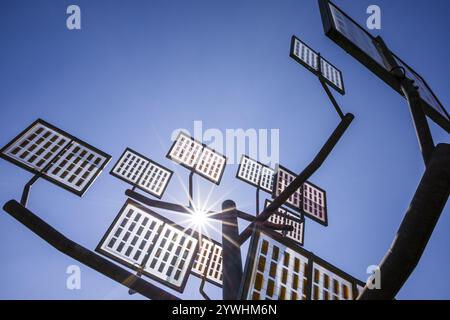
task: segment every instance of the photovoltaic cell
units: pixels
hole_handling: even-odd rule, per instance
[[[353,286],[351,282],[338,275],[334,272],[326,268],[315,262],[313,264],[313,279],[312,296],[312,300],[354,300],[352,289]]]
[[[254,254],[255,258],[251,271],[250,280],[250,285],[245,299],[254,300],[305,300],[307,285],[306,268],[308,264],[308,257],[290,248],[273,238],[261,232],[258,241],[256,251]]]
[[[182,132],[180,133],[166,156],[172,160],[199,174],[199,175],[216,184],[219,184],[224,172],[226,164],[226,157],[209,148],[205,145],[199,142]]]
[[[185,232],[182,227],[131,200],[128,199],[95,250],[128,267],[139,271],[153,279],[182,293],[188,278],[192,270],[192,266],[198,251],[198,237]]]
[[[127,148],[110,173],[114,176],[137,187],[142,190],[159,198],[161,198],[172,176],[173,172],[131,149]]]
[[[160,227],[165,223],[163,221],[155,217],[132,203],[128,203],[122,210],[115,222],[112,226],[104,239],[99,246],[100,250],[110,254],[127,263],[132,266],[141,266],[150,248],[160,231]]]
[[[0,155],[7,160],[12,162],[34,173],[41,173],[42,177],[80,196],[84,194],[110,160],[110,156],[103,152],[51,125],[42,120],[37,120],[0,151]]]
[[[201,247],[197,254],[194,264],[193,263],[192,273],[201,278],[202,278],[206,270],[206,280],[221,287],[223,281],[222,276],[223,276],[222,263],[222,246],[215,242],[205,238],[202,238],[201,243]]]
[[[226,162],[226,158],[222,155],[221,155],[206,147],[205,147],[202,152],[198,162],[195,168],[196,172],[202,175],[210,180],[215,183],[218,184],[221,178]]]
[[[306,216],[323,225],[328,226],[328,221],[326,199],[326,192],[322,189],[309,182],[306,182],[299,188],[296,191],[285,203],[288,207],[294,210],[301,211]],[[274,198],[278,197],[295,179],[296,175],[282,166],[279,165],[275,180],[275,187],[272,196]]]
[[[284,208],[280,207],[278,210],[278,214],[273,214],[269,217],[268,221],[276,224],[292,226],[294,230],[286,232],[286,236],[299,244],[303,246],[304,244],[304,221],[300,223],[300,222],[295,221],[285,218],[288,217],[293,217],[297,219],[301,219],[300,215],[290,211]],[[266,200],[265,207],[267,208],[271,204],[271,200]],[[283,231],[277,230],[275,231],[281,234],[284,234]]]
[[[170,151],[169,152],[168,157],[172,160],[181,164],[188,168],[193,169],[199,158],[203,149],[203,145],[199,142],[195,140],[191,137],[182,132],[181,131]]]
[[[293,36],[293,40],[291,51],[292,49],[291,55],[294,59],[316,75],[321,74],[325,81],[329,84],[341,94],[345,94],[344,84],[343,79],[342,72],[329,62],[321,56],[316,52],[297,37]],[[320,65],[318,64],[320,59]]]
[[[157,240],[155,245],[144,268],[147,273],[163,281],[169,283],[172,287],[181,288],[189,273],[192,266],[191,262],[196,252],[197,244],[198,240],[182,231],[172,226],[165,224],[161,233]]]
[[[326,195],[325,191],[319,188],[308,182],[307,182],[302,186],[303,192],[303,211],[306,215],[311,216],[320,221],[324,224],[327,224],[326,199]]]
[[[242,155],[241,161],[236,177],[241,180],[246,182],[256,187],[260,186],[259,187],[263,190],[267,192],[272,193],[274,177],[275,171],[267,166],[260,163],[261,162],[256,161],[245,155]]]
[[[271,193],[273,191],[273,187],[274,181],[275,171],[269,167],[263,166],[261,173],[260,187],[267,192]]]
[[[279,165],[276,175],[276,182],[275,180],[276,185],[274,189],[274,198],[278,197],[294,180],[297,177],[293,173]],[[286,202],[292,208],[297,210],[301,208],[302,194],[300,187]]]
[[[316,72],[319,70],[318,65],[318,54],[303,42],[300,40],[296,38],[294,44],[294,54],[304,65],[304,66],[313,71]]]
[[[240,165],[238,169],[237,177],[242,180],[256,186],[259,184],[261,175],[262,164],[244,155],[245,156],[242,156]]]
[[[277,233],[260,227],[252,237],[244,273],[244,280],[241,298],[253,300],[351,300],[356,298],[354,292],[358,291],[364,284],[356,279],[309,252],[298,246],[289,239],[283,238]]]
[[[321,72],[322,76],[336,87],[340,89],[342,91],[344,90],[343,79],[341,71],[339,70],[326,60],[322,58],[321,59],[320,61],[321,65]]]

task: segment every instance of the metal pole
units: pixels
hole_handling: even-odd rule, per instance
[[[422,255],[431,236],[448,199],[450,190],[450,144],[439,144],[435,149],[431,156],[426,170],[397,233],[391,246],[380,265],[381,289],[376,289],[370,290],[366,285],[361,295],[358,299],[363,300],[390,300],[394,299],[417,265]]]
[[[351,114],[346,114],[319,152],[309,165],[297,176],[287,188],[262,211],[262,213],[255,218],[255,222],[251,223],[241,234],[239,238],[239,243],[242,244],[250,237],[255,223],[265,221],[285,203],[297,190],[299,188],[309,179],[311,175],[317,171],[323,163],[339,141],[355,117]]]
[[[223,300],[238,300],[238,293],[243,272],[240,246],[238,243],[239,232],[236,208],[236,204],[232,200],[228,200],[222,203],[223,212],[222,223],[223,272]]]
[[[420,95],[417,87],[414,86],[414,82],[406,77],[404,69],[398,65],[392,54],[381,37],[376,37],[375,43],[379,51],[384,58],[386,63],[391,67],[391,72],[398,81],[402,91],[408,102],[419,144],[425,164],[426,166],[434,149],[434,144],[431,132],[423,109]]]
[[[317,73],[319,81],[321,84],[328,97],[339,116],[342,120],[344,117],[344,115],[339,105],[332,94],[324,80],[324,79],[321,68],[321,56],[319,52],[317,57],[318,61],[318,73]]]
[[[193,203],[193,181],[194,171],[191,171],[191,172],[189,176],[189,206],[190,208],[194,208]]]
[[[59,251],[67,255],[93,269],[150,299],[157,300],[179,300],[179,298],[148,282],[138,277],[115,264],[67,238],[55,229],[16,201],[12,200],[5,204],[3,209],[13,217],[37,235]]]
[[[259,209],[260,201],[260,189],[259,185],[256,189],[256,207],[255,205],[256,212],[256,216],[260,214],[259,213],[260,207]]]

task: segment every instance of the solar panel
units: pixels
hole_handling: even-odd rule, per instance
[[[205,146],[197,163],[195,169],[196,172],[214,183],[219,184],[225,168],[226,162],[226,157],[217,153],[213,150]]]
[[[293,182],[296,177],[294,173],[285,168],[279,165],[276,173],[275,180],[275,186],[273,190],[274,192],[273,198],[277,197]],[[295,210],[299,210],[301,207],[302,196],[301,187],[295,191],[295,193],[286,201],[286,205],[290,207]]]
[[[311,300],[352,300],[357,298],[353,296],[353,286],[352,282],[335,273],[335,272],[326,268],[315,262],[313,264],[313,278],[312,295]]]
[[[105,167],[111,158],[109,155],[78,139],[46,122],[40,119],[32,124],[3,148],[0,151],[0,156],[5,159],[35,174],[41,173],[43,178],[81,197],[85,193]]]
[[[385,60],[374,42],[375,38],[361,26],[329,0],[319,0],[320,7],[324,28],[325,34],[352,56],[359,61],[400,94],[403,95],[399,82],[394,77],[390,72],[391,68]],[[410,80],[415,80],[415,84],[419,86],[419,92],[423,102],[426,114],[439,125],[448,132],[450,132],[450,116],[439,100],[423,78],[409,66],[394,54],[394,58],[399,65],[405,68],[406,75]]]
[[[328,226],[328,221],[326,201],[326,192],[322,189],[310,182],[306,182],[299,188],[295,192],[286,202],[285,205],[294,210],[300,211],[313,220],[325,226]],[[272,196],[274,198],[278,197],[294,180],[296,176],[293,172],[279,165],[275,178],[275,185]]]
[[[179,292],[183,292],[198,249],[198,238],[194,234],[190,234],[180,226],[132,200],[129,199],[122,208],[97,247],[96,251],[132,269],[141,271],[145,275]]]
[[[248,274],[248,282],[244,291],[244,299],[251,300],[303,300],[307,299],[307,267],[309,260],[308,256],[298,251],[291,248],[287,247],[282,243],[265,233],[260,233],[255,246],[250,248],[253,259],[253,262],[246,271],[245,276],[246,279]]]
[[[222,246],[218,243],[210,239],[203,238],[201,240],[201,247],[197,254],[195,261],[193,265],[192,272],[195,275],[202,278],[206,270],[206,280],[218,286],[222,286],[223,267],[222,262]]]
[[[193,258],[197,250],[197,239],[187,234],[180,228],[165,224],[161,233],[156,242],[144,267],[144,272],[154,278],[158,279],[167,285],[175,289],[182,288],[188,276],[192,266]]]
[[[319,74],[324,78],[327,83],[341,94],[345,94],[345,90],[344,85],[342,72],[333,65],[328,61],[319,55],[319,54],[306,44],[295,36],[293,36],[291,46],[291,57],[305,67],[314,74],[319,75]],[[318,64],[320,59],[320,65]]]
[[[267,192],[272,193],[273,187],[274,182],[275,170],[265,166],[263,166],[261,174],[260,186],[262,190],[264,190]]]
[[[157,237],[164,222],[150,212],[130,201],[125,204],[97,248],[98,251],[117,260],[118,259],[123,263],[130,267],[140,267],[148,253],[150,247]]]
[[[182,132],[180,133],[170,149],[167,155],[168,158],[195,172],[210,181],[218,185],[220,182],[224,172],[227,160],[226,157],[220,154],[203,144],[197,141],[193,138]]]
[[[168,185],[173,173],[172,171],[144,156],[129,148],[127,148],[122,155],[111,171],[110,174],[142,190],[159,198],[161,198]]]
[[[292,226],[294,230],[286,232],[286,236],[296,242],[300,245],[304,246],[304,225],[305,227],[304,219],[302,223],[285,218],[287,217],[292,217],[297,219],[301,219],[300,215],[284,208],[280,207],[276,213],[271,215],[268,220],[270,222],[276,224]],[[273,202],[267,199],[265,205],[266,208]],[[283,235],[285,232],[278,230],[275,231]]]
[[[240,163],[236,177],[241,180],[250,184],[256,187],[260,187],[264,191],[271,193],[273,188],[273,183],[275,171],[267,166],[245,155],[243,155]]]
[[[326,192],[322,189],[316,186],[309,182],[306,182],[302,187],[303,195],[302,202],[303,212],[310,217],[313,218],[320,223],[326,225],[328,224],[327,217]]]
[[[278,233],[264,228],[258,228],[252,237],[245,267],[243,288],[241,298],[251,300],[307,300],[311,299],[322,300],[355,300],[357,289],[365,284],[308,251],[298,246],[290,239],[281,237]]]

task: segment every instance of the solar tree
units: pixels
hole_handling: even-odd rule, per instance
[[[203,288],[206,281],[222,287],[223,298],[228,300],[241,299],[354,299],[362,293],[362,298],[373,298],[364,287],[363,283],[303,248],[305,216],[325,226],[329,224],[325,191],[308,180],[318,170],[340,140],[353,120],[353,115],[343,113],[328,87],[344,95],[345,91],[342,72],[294,35],[291,41],[291,57],[317,76],[341,121],[312,161],[298,175],[280,165],[273,169],[243,154],[237,177],[257,188],[255,213],[251,214],[239,210],[231,199],[224,202],[221,211],[200,212],[193,203],[193,177],[195,173],[219,186],[226,166],[227,158],[181,131],[166,156],[189,170],[189,202],[187,206],[161,200],[173,173],[168,169],[128,147],[110,172],[133,187],[125,192],[128,198],[96,248],[97,254],[70,240],[26,208],[30,187],[41,177],[80,196],[86,192],[110,160],[110,156],[63,131],[41,120],[35,122],[0,150],[1,157],[33,173],[33,178],[26,184],[20,203],[12,199],[4,205],[4,210],[57,249],[110,278],[151,299],[179,299],[164,289],[145,280],[142,275],[178,292],[183,292],[190,274],[201,277],[200,294],[209,299]],[[424,198],[415,200],[405,219],[412,229],[420,222],[423,229],[417,238],[405,237],[420,255],[448,197],[449,167],[449,145],[434,148],[426,121],[425,114],[449,132],[449,116],[424,80],[389,50],[380,38],[373,38],[338,8],[326,0],[319,0],[326,33],[407,98],[415,122],[427,169],[416,196]],[[150,208],[162,209],[194,217],[197,213],[222,223],[222,243],[209,239],[196,230],[183,227]],[[390,283],[382,283],[389,297],[405,281],[416,256],[405,264],[402,277],[391,279],[402,259],[388,256],[382,267],[386,269]],[[251,237],[250,246],[244,269],[241,260],[241,245]],[[259,195],[260,189],[272,195],[272,200],[266,200],[263,210],[259,211]],[[431,217],[423,220],[424,199],[432,199],[433,203],[427,208]],[[250,224],[240,233],[237,219],[246,220]],[[404,244],[394,243],[394,257]],[[139,272],[135,275],[118,265]]]

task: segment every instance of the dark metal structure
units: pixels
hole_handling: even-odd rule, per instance
[[[344,12],[329,0],[319,0],[325,34],[389,85],[396,91],[406,98],[412,117],[425,167],[425,172],[410,205],[391,246],[380,264],[381,289],[371,291],[367,285],[359,299],[393,299],[402,287],[415,268],[419,261],[449,197],[450,187],[450,144],[441,144],[435,146],[427,120],[426,115],[435,122],[443,129],[450,133],[450,116],[431,89],[422,77],[399,58],[391,52],[381,37],[374,37]]]

